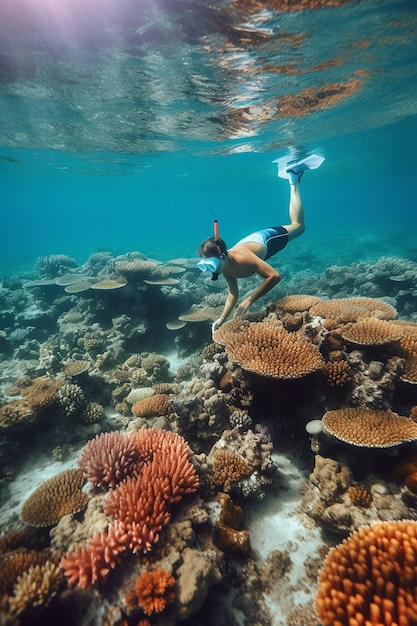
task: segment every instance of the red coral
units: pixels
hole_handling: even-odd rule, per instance
[[[88,478],[100,487],[112,487],[129,475],[134,475],[136,471],[139,458],[139,453],[134,441],[131,437],[118,432],[112,432],[98,435],[84,446],[78,464]]]
[[[66,554],[61,563],[70,584],[75,584],[83,588],[88,588],[90,584],[105,579],[111,569],[115,567],[123,553],[128,549],[136,554],[149,552],[158,540],[161,530],[170,520],[169,504],[178,502],[184,494],[191,493],[197,489],[199,482],[197,473],[190,461],[192,454],[187,442],[178,434],[163,430],[147,429],[129,436],[141,461],[132,471],[133,475],[129,475],[111,491],[105,504],[105,512],[115,518],[106,531],[91,538],[86,546],[77,548],[74,552]],[[117,459],[119,466],[123,464]],[[99,464],[95,464],[96,471]]]
[[[139,575],[135,583],[134,594],[136,596],[138,605],[140,606],[146,615],[150,615],[162,612],[168,604],[172,603],[175,597],[174,592],[172,588],[175,583],[174,577],[168,572],[160,568],[153,571],[146,571]]]
[[[62,559],[60,565],[64,570],[65,575],[70,585],[76,585],[81,588],[86,589],[92,584],[105,579],[109,573],[117,564],[121,556],[127,549],[127,535],[122,522],[115,522],[108,526],[107,532],[100,533],[90,538],[86,546],[77,546],[74,552],[67,553]]]
[[[131,435],[134,439],[141,458],[147,463],[152,463],[154,475],[159,477],[164,482],[164,493],[169,503],[178,502],[184,494],[195,492],[199,484],[198,476],[190,461],[192,457],[191,449],[185,439],[176,433],[164,430],[154,429],[145,429]]]
[[[155,471],[155,463],[145,466],[142,474],[136,478],[129,477],[121,483],[110,493],[105,505],[105,511],[117,520],[122,521],[128,537],[127,544],[133,553],[146,552],[150,551],[153,543],[158,542],[160,530],[171,520],[164,495],[164,483]]]

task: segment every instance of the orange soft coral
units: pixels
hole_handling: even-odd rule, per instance
[[[142,609],[146,615],[150,615],[161,612],[165,609],[167,605],[173,602],[175,595],[172,588],[175,582],[174,577],[168,572],[160,568],[153,571],[146,571],[139,575],[136,581],[134,591],[138,604]]]

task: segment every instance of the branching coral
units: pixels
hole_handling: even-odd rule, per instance
[[[42,484],[25,502],[21,510],[21,519],[26,523],[33,526],[44,527],[51,526],[57,523],[64,515],[73,514],[85,508],[88,501],[88,495],[80,491],[85,481],[82,470],[69,469],[53,477]]]
[[[111,569],[115,567],[124,553],[128,550],[136,554],[148,552],[158,540],[160,531],[170,520],[169,505],[179,501],[184,494],[193,493],[197,488],[199,483],[198,476],[191,462],[191,451],[186,441],[178,434],[163,430],[153,429],[146,429],[130,435],[138,452],[140,460],[137,476],[128,476],[111,491],[105,503],[105,512],[113,517],[107,531],[91,538],[85,546],[78,546],[74,552],[67,553],[61,564],[70,583],[86,589],[93,583],[104,579]]]
[[[397,623],[403,626],[414,626],[417,622],[417,602],[415,591],[417,584],[417,522],[408,520],[392,522],[378,522],[361,528],[329,552],[319,576],[319,587],[316,597],[316,609],[323,626],[363,626],[374,624],[381,626],[392,626]]]
[[[139,458],[139,452],[133,438],[118,432],[112,432],[98,435],[84,446],[78,464],[84,473],[86,477],[100,487],[113,487],[119,482],[130,475],[135,475]]]
[[[11,597],[9,599],[9,606],[11,614],[17,616],[25,612],[28,608],[35,607],[45,607],[57,593],[64,582],[63,574],[60,566],[52,561],[49,561],[44,564],[40,565],[31,566],[17,578]]]

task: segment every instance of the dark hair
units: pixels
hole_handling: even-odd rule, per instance
[[[226,244],[224,240],[220,238],[217,240],[213,237],[209,237],[201,243],[198,249],[198,255],[203,258],[207,258],[211,257],[220,258],[221,254],[227,255],[227,248]],[[219,252],[218,245],[220,248],[220,252]],[[216,240],[219,243],[217,245]]]

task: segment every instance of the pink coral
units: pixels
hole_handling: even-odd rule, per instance
[[[199,482],[198,476],[191,462],[192,453],[186,441],[178,434],[163,430],[150,429],[141,431],[130,436],[141,460],[138,475],[132,474],[116,485],[109,495],[105,504],[105,511],[115,519],[105,532],[90,538],[87,545],[79,547],[73,552],[68,554],[62,559],[61,564],[70,583],[85,588],[98,581],[105,579],[111,569],[116,566],[124,552],[128,550],[136,554],[149,552],[158,540],[162,529],[170,520],[169,505],[179,501],[183,495],[197,490]]]
[[[112,432],[98,435],[84,446],[78,464],[88,478],[100,487],[108,486],[112,487],[129,475],[134,474],[136,469],[139,458],[139,453],[132,438],[119,432]]]

